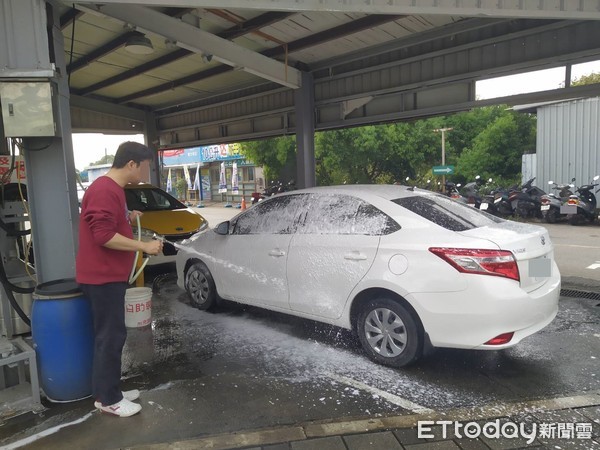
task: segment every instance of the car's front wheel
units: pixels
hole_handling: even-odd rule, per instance
[[[186,273],[185,282],[186,291],[188,292],[193,306],[201,310],[207,310],[214,306],[215,306],[217,298],[215,284],[212,276],[208,268],[202,262],[194,262],[189,268]]]
[[[365,351],[371,359],[382,364],[394,367],[401,367],[411,364],[421,357],[423,345],[423,333],[410,312],[396,300],[384,297],[379,297],[362,305],[357,321],[357,334]]]

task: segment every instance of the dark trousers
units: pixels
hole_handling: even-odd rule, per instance
[[[125,325],[125,313],[124,306],[127,283],[123,282],[117,282],[101,285],[92,285],[84,284],[80,285],[83,293],[91,302],[94,327],[94,350],[92,384],[93,396],[105,406],[115,404],[123,398],[120,388],[122,350],[126,339],[127,333]]]

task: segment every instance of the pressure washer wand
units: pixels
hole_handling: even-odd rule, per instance
[[[152,238],[156,240],[159,240],[164,243],[163,244],[166,242],[172,245],[177,249],[179,250],[183,248],[183,246],[177,242],[173,242],[166,240],[167,239],[163,236],[156,233],[154,233]]]

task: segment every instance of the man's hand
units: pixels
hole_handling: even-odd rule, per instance
[[[131,224],[135,224],[136,223],[136,219],[137,217],[141,217],[143,214],[141,211],[137,210],[131,210],[129,214],[129,221]]]
[[[149,241],[143,242],[144,246],[144,252],[150,255],[156,255],[162,252],[163,248],[163,242],[159,240],[153,240]]]

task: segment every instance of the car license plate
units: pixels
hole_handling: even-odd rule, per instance
[[[541,210],[544,211],[548,210],[550,209],[550,205],[541,205]]]
[[[529,261],[529,276],[536,278],[546,278],[551,276],[551,260],[547,258],[537,258]]]
[[[480,210],[487,210],[488,208],[488,204],[486,203],[481,203],[480,206]]]

